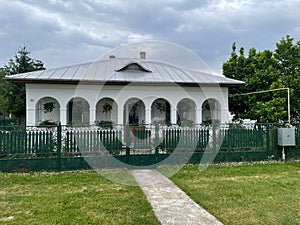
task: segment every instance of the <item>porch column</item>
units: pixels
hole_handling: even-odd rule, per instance
[[[67,125],[67,108],[60,108],[60,119],[61,125]]]
[[[94,108],[90,108],[90,113],[89,111],[90,115],[90,118],[89,125],[95,125],[96,115],[96,109]]]
[[[124,120],[123,122],[124,114],[123,116],[124,112],[124,111],[123,107],[121,107],[119,108],[118,109],[117,124],[119,125],[123,125]]]
[[[196,114],[195,123],[197,124],[201,124],[202,122],[202,108],[195,108]]]
[[[171,106],[171,116],[170,120],[171,124],[177,124],[177,107],[175,107]]]
[[[26,111],[27,112],[26,115],[27,113],[26,118],[26,125],[29,126],[35,126],[39,124],[35,124],[39,122],[37,121],[36,120],[36,109],[31,107],[28,107]]]
[[[145,124],[147,124],[147,125],[151,124],[151,108],[146,108],[145,113]]]

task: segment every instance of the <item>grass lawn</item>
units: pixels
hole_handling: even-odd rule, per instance
[[[139,187],[123,185],[109,181],[102,177],[96,172],[87,172],[63,173],[32,173],[16,174],[0,173],[0,224],[16,224],[20,225],[49,224],[98,224],[160,224],[152,211],[152,209]],[[126,177],[134,182],[134,178],[126,172],[114,172],[119,176]]]
[[[241,224],[245,225],[249,224],[253,224],[257,225],[262,224],[294,224],[292,225],[300,224],[300,163],[295,162],[289,163],[256,164],[236,166],[223,166],[217,165],[209,166],[205,171],[199,171],[199,166],[188,166],[184,167],[175,175],[170,179],[186,192],[189,196],[219,219],[222,223],[230,225]],[[161,171],[167,172],[163,167]]]

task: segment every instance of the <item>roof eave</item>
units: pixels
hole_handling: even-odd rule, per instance
[[[244,82],[240,82],[234,83],[236,82],[220,83],[199,83],[177,82],[141,82],[119,81],[108,81],[80,80],[73,80],[51,79],[21,79],[5,78],[9,81],[16,84],[20,85],[24,85],[27,83],[51,84],[58,84],[77,85],[79,84],[84,85],[82,84],[91,85],[125,85],[129,84],[134,85],[160,86],[164,86],[177,85],[189,87],[198,87],[196,86],[207,87],[217,86],[224,87],[239,87],[245,85],[245,83]]]

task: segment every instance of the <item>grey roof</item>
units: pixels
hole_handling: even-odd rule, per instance
[[[167,63],[142,59],[110,58],[112,59],[103,60],[58,68],[44,70],[6,76],[6,79],[16,83],[76,83],[80,82],[97,83],[127,83],[131,82],[135,83],[152,84],[158,84],[160,85],[173,83],[189,85],[210,85],[233,86],[240,86],[244,84],[244,82],[224,77],[226,76],[211,74],[193,70],[183,69]],[[140,68],[137,70],[130,69],[129,65],[136,64]]]

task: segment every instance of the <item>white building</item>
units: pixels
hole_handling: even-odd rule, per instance
[[[26,125],[35,126],[46,120],[55,122],[60,121],[62,125],[73,124],[86,124],[93,125],[97,121],[111,121],[116,124],[149,124],[155,122],[176,124],[189,123],[200,124],[206,121],[217,120],[222,123],[230,121],[230,115],[228,109],[228,88],[242,86],[243,82],[227,78],[221,75],[209,74],[178,67],[162,62],[147,60],[143,52],[140,58],[118,58],[112,55],[106,60],[101,60],[93,62],[59,68],[6,76],[9,81],[26,86]]]

